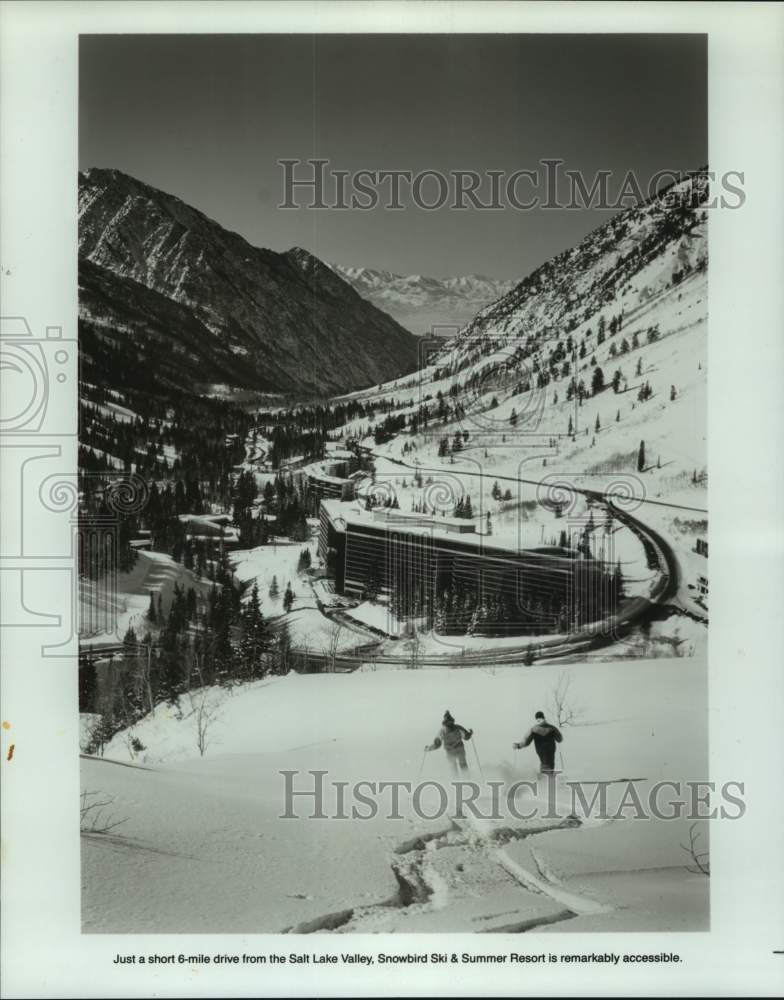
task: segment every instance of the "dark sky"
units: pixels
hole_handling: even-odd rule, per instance
[[[636,171],[643,185],[659,169],[693,169],[707,164],[707,47],[705,35],[145,35],[87,36],[80,38],[80,166],[115,167],[179,197],[255,244],[281,251],[297,244],[330,261],[440,276],[472,273],[518,278],[598,225],[608,214],[591,211],[423,211],[413,206],[401,211],[283,211],[276,207],[283,198],[281,158],[328,158],[333,169],[535,170],[542,157],[557,157],[591,176],[598,170],[612,170],[616,189],[628,170]]]

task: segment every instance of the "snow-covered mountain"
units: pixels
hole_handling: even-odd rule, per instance
[[[623,211],[584,238],[578,245],[557,255],[515,285],[507,295],[483,309],[461,332],[452,361],[462,365],[469,354],[490,354],[494,342],[514,344],[518,352],[542,362],[552,358],[560,338],[572,333],[572,340],[594,348],[604,344],[611,315],[617,315],[626,329],[633,329],[633,321],[645,315],[654,320],[666,314],[665,304],[682,295],[681,281],[691,276],[705,276],[707,268],[707,212],[708,180],[705,171],[693,173],[644,205]],[[601,325],[604,335],[597,339]]]
[[[708,180],[705,170],[687,176],[645,204],[619,213],[580,242],[522,279],[505,297],[486,307],[416,373],[350,397],[364,406],[364,415],[345,426],[345,434],[362,437],[375,452],[377,477],[390,481],[403,511],[423,506],[428,488],[414,482],[421,468],[455,500],[469,494],[473,510],[492,513],[494,536],[519,533],[521,522],[515,503],[538,496],[536,482],[560,480],[596,490],[627,489],[644,503],[644,516],[671,544],[681,564],[679,601],[691,612],[708,602],[700,580],[707,577],[707,558],[697,543],[707,534],[707,425]],[[507,511],[493,487],[497,479],[502,493],[509,487],[512,505]]]
[[[301,394],[322,394],[375,383],[416,367],[418,346],[411,333],[357,294],[340,276],[304,249],[295,248],[284,254],[258,248],[178,199],[116,170],[92,168],[79,175],[79,251],[83,266],[79,321],[100,331],[102,343],[134,347],[144,365],[145,344],[151,337],[173,361],[174,375],[180,367],[178,355],[192,368],[201,369],[203,382],[221,382],[250,389]]]
[[[461,327],[471,320],[481,309],[508,293],[515,283],[509,280],[501,280],[473,274],[465,276],[438,278],[416,274],[402,275],[384,270],[331,264],[332,268],[362,296],[392,316],[406,328],[419,335],[429,334],[434,327]]]

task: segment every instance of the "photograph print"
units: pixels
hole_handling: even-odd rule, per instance
[[[208,933],[528,933],[709,931],[710,855],[705,789],[708,775],[708,232],[712,214],[744,204],[742,177],[709,167],[706,34],[382,34],[82,35],[79,44],[79,668],[82,930],[90,934]],[[711,803],[732,819],[744,811],[737,786],[717,786]]]

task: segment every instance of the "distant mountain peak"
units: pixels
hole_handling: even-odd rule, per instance
[[[489,304],[507,294],[514,285],[514,280],[494,279],[475,274],[438,278],[419,273],[404,275],[386,270],[359,266],[349,266],[332,263],[328,265],[362,296],[395,317],[400,323],[420,335],[428,333],[435,326],[462,327]]]

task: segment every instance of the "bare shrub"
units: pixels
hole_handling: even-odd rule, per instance
[[[692,863],[686,866],[687,870],[693,873],[710,877],[710,871],[709,852],[700,850],[699,842],[701,838],[702,834],[696,830],[697,823],[692,823],[689,829],[689,845],[681,844],[681,848],[689,854]]]
[[[326,662],[326,672],[335,672],[341,638],[345,627],[339,622],[333,626],[328,645],[324,650],[324,654]]]
[[[80,803],[80,833],[106,834],[118,826],[127,821],[127,817],[117,819],[113,813],[106,811],[114,804],[114,798],[110,796],[99,797],[104,794],[97,791],[89,791],[85,790],[81,792]]]
[[[208,746],[214,742],[214,731],[223,714],[222,705],[225,695],[207,688],[203,688],[188,693],[190,710],[188,714],[192,721],[197,747],[202,758]]]
[[[582,708],[573,701],[570,690],[571,686],[571,674],[567,671],[562,671],[551,696],[551,707],[550,716],[559,729],[565,726],[578,724],[583,714]]]
[[[407,669],[420,669],[422,656],[421,651],[422,640],[415,626],[408,644],[408,657],[406,665]]]

